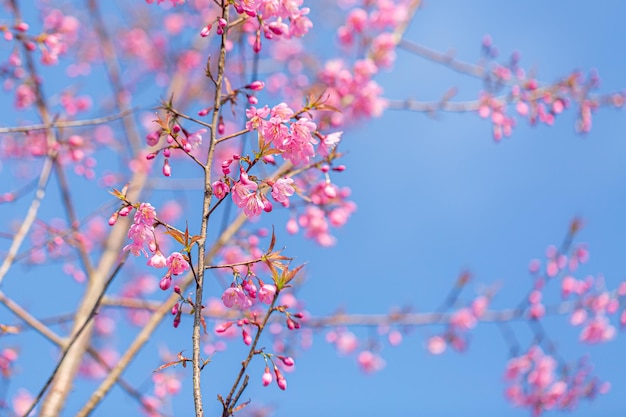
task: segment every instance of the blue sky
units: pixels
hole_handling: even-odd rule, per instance
[[[626,244],[624,139],[626,120],[620,110],[602,109],[594,114],[594,128],[587,136],[574,133],[575,112],[566,110],[553,127],[531,127],[520,119],[511,137],[497,144],[491,139],[491,125],[474,114],[439,114],[435,117],[391,110],[382,117],[344,132],[347,171],[336,178],[339,184],[350,186],[358,209],[348,224],[337,232],[338,244],[329,250],[277,230],[288,251],[307,263],[307,282],[298,292],[312,314],[331,314],[339,308],[352,313],[385,313],[395,306],[409,306],[416,311],[432,311],[442,302],[460,271],[470,270],[475,278],[462,297],[470,300],[482,284],[502,286],[493,303],[494,309],[516,306],[533,283],[526,269],[531,258],[542,258],[548,245],[560,243],[572,218],[580,215],[586,222],[578,240],[587,243],[592,257],[579,274],[603,274],[609,288],[615,288],[626,274],[622,260]],[[496,327],[486,324],[473,331],[468,352],[431,356],[424,348],[425,338],[442,330],[436,327],[414,329],[399,347],[384,346],[385,369],[372,376],[364,376],[352,357],[342,358],[324,340],[323,331],[315,337],[314,347],[297,358],[297,371],[288,375],[288,392],[260,385],[261,365],[246,394],[256,403],[272,406],[277,416],[398,416],[402,415],[451,416],[528,416],[528,410],[514,409],[504,400],[502,377],[509,349]],[[536,73],[541,81],[552,82],[578,68],[585,73],[597,68],[602,81],[600,92],[622,91],[626,85],[626,53],[620,41],[626,37],[623,21],[626,5],[613,2],[589,4],[532,1],[516,4],[493,2],[430,1],[417,13],[406,38],[442,52],[453,49],[460,60],[478,62],[483,35],[490,34],[503,59],[515,50],[521,52],[521,66]],[[582,404],[571,416],[623,416],[626,383],[623,353],[626,346],[621,334],[611,343],[595,346],[578,344],[578,330],[568,325],[566,316],[546,319],[544,325],[562,357],[575,362],[583,354],[590,354],[598,376],[612,383],[611,391],[591,404]],[[436,100],[451,86],[457,86],[460,100],[475,99],[481,83],[401,50],[393,70],[377,78],[390,99]],[[36,312],[66,311],[57,280],[67,284],[68,277],[47,275],[45,269],[31,278],[37,294],[24,294],[24,283],[10,275],[2,290],[21,299]],[[23,345],[23,370],[9,388],[11,392],[22,383],[34,391],[47,376],[55,351],[34,334],[27,334]],[[165,344],[172,351],[187,349],[182,335],[190,326],[173,331],[166,323],[124,376],[149,391],[149,371],[155,368],[155,352]],[[238,347],[216,357],[205,380],[207,410],[217,412],[216,392],[224,393],[242,353]],[[135,415],[135,405],[116,388],[95,415]],[[174,415],[191,415],[190,379],[184,382],[184,393],[173,400]],[[75,397],[68,405],[67,416],[79,407],[95,384],[89,382],[76,387]],[[522,347],[533,339],[526,322],[512,323]],[[3,214],[17,214],[19,205],[0,208]],[[372,331],[360,328],[353,331],[366,338]],[[127,343],[122,333],[115,337],[121,348]],[[0,309],[0,322],[14,320]],[[14,343],[8,338],[0,341],[0,347]],[[47,217],[61,214],[47,207]],[[190,377],[188,370],[179,369],[180,374]],[[208,290],[218,293],[218,284]]]

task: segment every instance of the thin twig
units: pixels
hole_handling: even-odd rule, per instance
[[[202,203],[201,221],[198,245],[198,273],[196,277],[196,287],[194,305],[194,317],[192,335],[192,378],[194,406],[196,417],[204,417],[201,387],[201,372],[202,368],[201,347],[202,310],[203,298],[203,286],[205,274],[205,260],[206,241],[213,194],[211,184],[211,173],[217,137],[217,128],[219,121],[222,102],[222,86],[224,82],[226,61],[226,47],[228,30],[222,32],[219,52],[217,76],[215,80],[214,106],[212,115],[210,133],[210,140],[204,176],[204,197]],[[221,16],[225,21],[229,21],[229,5],[222,2]]]
[[[135,109],[128,109],[113,115],[90,119],[71,121],[56,121],[52,123],[20,126],[14,127],[0,127],[0,134],[8,133],[29,132],[54,128],[59,128],[80,127],[91,126],[108,123],[115,120],[119,119],[131,114],[137,110]]]
[[[147,341],[164,317],[170,313],[172,306],[178,301],[180,296],[173,292],[166,300],[161,303],[159,307],[151,316],[149,320],[145,325],[107,376],[97,389],[92,394],[87,402],[76,415],[76,417],[85,417],[89,415],[109,391],[132,360]],[[216,255],[219,251],[245,223],[248,218],[242,213],[236,218],[226,230],[222,233],[206,256],[206,263],[210,262]],[[179,285],[183,291],[194,281],[192,273],[187,273]]]
[[[214,130],[212,125],[187,115],[171,107],[169,107],[165,110],[169,111],[179,117],[181,117],[188,120],[201,125],[208,128],[211,132],[212,131]]]
[[[238,137],[247,133],[249,133],[249,131],[248,129],[244,129],[239,131],[225,136],[220,138],[216,139],[216,144],[231,139]]]
[[[243,362],[240,370],[223,405],[223,410],[222,417],[227,417],[231,415],[234,407],[243,391],[243,386],[234,399],[233,396],[241,380],[245,373],[250,362],[256,353],[257,352],[256,347],[260,339],[261,334],[265,328],[268,322],[270,317],[275,310],[274,307],[279,295],[278,290],[274,295],[272,302],[268,307],[267,311],[260,325],[258,325],[257,332],[253,341],[250,346],[248,354],[246,358]]]
[[[53,343],[62,348],[66,346],[66,341],[52,330],[46,324],[46,320],[38,320],[25,309],[0,291],[0,303],[4,304],[10,311],[27,324],[29,328],[33,329]],[[134,399],[143,407],[154,413],[157,410],[152,410],[143,400],[143,395],[125,380],[120,378],[117,382],[120,386],[130,397]],[[93,347],[88,347],[87,352],[104,370],[110,371],[111,367]],[[72,314],[65,316],[70,320],[75,316]],[[105,297],[101,299],[101,305],[104,305]],[[53,322],[57,322],[55,318]],[[47,320],[52,322],[52,319]]]

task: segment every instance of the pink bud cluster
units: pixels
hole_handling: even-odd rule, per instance
[[[553,410],[570,410],[576,407],[580,399],[592,399],[598,394],[606,393],[609,388],[609,384],[600,382],[597,378],[591,376],[591,367],[583,359],[576,368],[565,371],[560,375],[557,371],[557,361],[551,356],[546,354],[537,346],[532,346],[525,354],[511,359],[507,366],[505,377],[507,385],[506,396],[515,406],[529,408],[536,417],[546,411]]]
[[[4,159],[12,159],[37,158],[46,156],[50,151],[55,150],[58,154],[57,158],[60,163],[65,166],[73,166],[75,174],[91,180],[96,178],[95,168],[97,164],[96,159],[92,156],[94,145],[93,141],[84,135],[75,134],[71,134],[57,142],[48,143],[45,135],[43,131],[34,131],[26,135],[12,136],[8,135],[4,135],[2,139],[2,145],[0,148],[0,156]]]
[[[272,284],[265,284],[259,278],[258,281],[259,287],[256,286],[252,279],[248,278],[241,283],[234,283],[228,288],[224,292],[221,298],[224,305],[228,308],[236,308],[240,310],[246,310],[250,308],[259,301],[269,306],[273,302],[276,292],[276,287]]]
[[[161,148],[146,155],[146,160],[152,160],[162,151],[164,158],[162,169],[163,175],[167,177],[171,176],[172,172],[169,159],[172,154],[172,150],[182,150],[184,153],[189,154],[201,145],[203,139],[202,135],[206,133],[208,129],[200,129],[194,132],[189,132],[179,125],[174,125],[169,132],[162,128],[149,132],[146,136],[146,144],[151,147],[157,146],[160,142],[162,137],[166,137],[166,144]]]
[[[589,253],[585,245],[580,244],[573,249],[569,257],[561,253],[552,245],[546,251],[546,258],[545,271],[541,272],[541,263],[538,259],[531,262],[530,271],[536,275],[535,289],[529,294],[529,313],[531,318],[536,319],[542,318],[546,310],[541,303],[542,292],[547,280],[560,278],[561,294],[563,299],[574,299],[577,303],[570,316],[570,323],[575,326],[581,326],[580,341],[588,343],[600,343],[612,340],[617,330],[609,321],[609,317],[621,311],[620,322],[622,326],[626,324],[626,310],[621,305],[621,301],[626,295],[626,284],[621,284],[617,291],[611,292],[606,289],[603,278],[588,275],[583,279],[578,279],[574,275],[580,265],[585,263],[589,258]]]
[[[576,130],[581,133],[588,133],[592,126],[592,114],[601,104],[598,98],[592,97],[591,92],[599,86],[599,77],[593,72],[586,78],[579,72],[574,72],[567,77],[549,86],[541,86],[535,78],[528,77],[526,73],[519,65],[519,53],[514,53],[507,65],[493,63],[485,69],[484,79],[489,89],[480,93],[479,100],[478,114],[483,118],[490,118],[493,126],[493,136],[496,141],[500,141],[504,136],[510,136],[516,120],[506,112],[510,103],[515,104],[515,110],[519,116],[527,119],[533,125],[539,122],[550,126],[554,123],[555,118],[574,103],[578,105],[578,118],[576,122]],[[483,50],[486,58],[490,60],[498,55],[489,38],[483,42]],[[609,104],[619,108],[624,105],[626,94],[619,93],[612,96]],[[502,95],[502,91],[506,86],[510,86],[508,93]]]

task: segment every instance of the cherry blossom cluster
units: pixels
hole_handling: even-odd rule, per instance
[[[345,23],[337,29],[339,43],[346,48],[351,48],[357,46],[363,42],[369,42],[368,58],[378,67],[390,68],[395,60],[395,48],[397,42],[393,33],[401,23],[405,21],[408,11],[408,1],[402,0],[377,0],[361,2],[364,3],[353,8],[347,13]]]
[[[540,347],[535,345],[530,348],[525,354],[511,359],[507,366],[505,377],[507,383],[506,396],[514,405],[531,409],[533,415],[537,416],[548,410],[570,410],[576,407],[580,399],[592,399],[598,394],[608,392],[609,384],[601,382],[596,378],[591,376],[592,367],[583,360],[573,369],[564,369],[559,373],[558,363],[553,357],[543,352]]]
[[[33,158],[39,158],[47,156],[53,150],[57,152],[58,161],[65,166],[73,166],[75,174],[90,180],[96,179],[96,170],[97,160],[92,156],[94,149],[94,143],[83,134],[72,134],[52,144],[48,143],[45,133],[41,129],[24,134],[8,135],[4,135],[0,144],[0,157],[17,161],[22,159],[17,163],[26,161]]]
[[[600,98],[590,95],[599,85],[599,76],[593,71],[586,79],[581,72],[575,71],[568,76],[548,86],[543,86],[533,77],[529,77],[524,69],[519,66],[520,57],[519,53],[512,54],[510,61],[505,65],[490,61],[499,55],[491,43],[491,39],[487,36],[483,41],[483,52],[490,65],[486,65],[483,77],[487,90],[480,92],[478,113],[481,118],[489,118],[493,126],[493,137],[497,142],[506,136],[510,136],[515,125],[515,118],[507,113],[508,104],[514,104],[516,113],[527,120],[532,124],[543,123],[549,126],[553,125],[556,117],[573,104],[578,104],[578,117],[576,123],[576,131],[587,134],[592,128],[592,113],[602,104],[608,104],[618,108],[623,106],[626,97],[625,93],[617,93],[608,98]],[[509,91],[502,92],[507,86]]]
[[[304,190],[309,197],[311,203],[306,205],[299,213],[287,222],[287,231],[293,235],[303,228],[305,237],[312,239],[322,246],[332,246],[336,240],[331,234],[331,227],[337,228],[345,225],[356,208],[356,204],[348,199],[350,195],[350,189],[346,187],[340,188],[331,182],[328,175],[325,180],[308,183],[306,178],[300,179],[297,183],[299,189]],[[328,166],[322,166],[322,172],[328,174]]]
[[[328,121],[332,127],[356,121],[380,116],[386,107],[386,100],[382,98],[383,88],[372,79],[382,69],[391,69],[396,57],[395,51],[398,39],[394,32],[404,21],[408,12],[408,0],[378,0],[358,2],[347,14],[345,23],[338,28],[337,35],[341,46],[348,50],[360,50],[364,42],[368,45],[366,56],[351,63],[341,59],[333,59],[326,62],[323,68],[317,75],[319,82],[324,86],[325,92],[329,96],[328,104],[342,109],[341,113],[330,114]]]
[[[538,259],[531,261],[530,272],[535,275],[535,288],[529,293],[529,316],[533,319],[539,319],[545,315],[545,308],[542,303],[542,292],[548,280],[560,278],[561,294],[563,299],[574,299],[576,303],[570,317],[570,323],[575,326],[582,326],[580,340],[587,343],[599,343],[611,340],[615,335],[617,329],[609,322],[609,317],[621,311],[620,324],[626,323],[626,311],[621,305],[621,301],[626,295],[626,284],[622,283],[617,290],[612,292],[606,289],[603,278],[588,275],[583,279],[576,278],[574,274],[580,265],[586,263],[589,257],[589,253],[585,245],[579,245],[573,249],[569,257],[561,253],[553,246],[548,247],[546,254],[545,270],[541,270],[541,263]]]
[[[64,261],[63,272],[72,277],[78,282],[83,282],[85,278],[85,272],[75,265],[72,252],[74,247],[81,247],[88,252],[97,248],[97,244],[104,236],[106,231],[103,219],[98,217],[86,223],[81,231],[74,231],[67,224],[65,220],[58,218],[53,218],[49,222],[39,221],[34,225],[29,236],[31,245],[28,255],[29,262],[36,264],[42,264],[51,260]]]
[[[380,116],[386,107],[386,100],[382,97],[383,89],[373,78],[378,73],[378,67],[371,59],[358,60],[352,64],[348,64],[341,59],[326,61],[323,69],[318,74],[319,81],[324,87],[325,94],[327,98],[327,104],[342,109],[342,113],[334,113],[327,115],[325,121],[331,126],[341,126],[348,123]]]
[[[66,53],[76,41],[80,27],[80,22],[76,17],[68,15],[57,9],[46,10],[42,28],[39,33],[31,35],[32,30],[29,24],[25,22],[21,22],[12,27],[0,25],[0,30],[4,35],[4,40],[11,41],[15,39],[23,42],[28,51],[41,53],[41,62],[46,65],[55,65],[59,63],[59,57]],[[4,88],[8,90],[14,87],[18,83],[15,89],[15,108],[20,109],[26,109],[36,102],[36,96],[33,80],[27,78],[27,72],[23,67],[23,59],[19,52],[21,48],[16,47],[8,57],[8,75],[5,79]]]
[[[174,374],[176,373],[155,372],[152,377],[152,381],[154,385],[153,395],[146,396],[142,399],[144,407],[142,411],[149,417],[162,417],[162,413],[160,413],[156,410],[162,410],[164,405],[168,404],[171,400],[172,397],[180,393],[182,386],[180,375]]]
[[[615,327],[610,324],[608,316],[615,314],[620,310],[620,300],[626,296],[626,283],[621,284],[615,294],[605,289],[603,280],[599,277],[588,276],[582,281],[570,275],[566,275],[562,281],[562,293],[564,298],[577,298],[577,305],[570,317],[570,323],[575,326],[582,326],[580,340],[587,343],[600,343],[612,340],[616,333]],[[620,320],[622,327],[626,322],[626,310],[622,309]]]
[[[156,241],[155,231],[154,227],[157,223],[157,216],[155,208],[150,203],[139,203],[136,208],[136,212],[133,218],[133,222],[129,228],[128,235],[132,242],[123,247],[123,251],[128,251],[135,256],[143,254],[148,258],[147,265],[156,268],[167,268],[167,272],[158,285],[163,290],[169,289],[172,283],[172,276],[180,275],[189,269],[189,264],[184,255],[178,252],[174,252],[166,257],[161,251]],[[128,216],[135,206],[126,203],[123,207],[112,215],[108,223],[112,226],[116,223],[118,216]],[[146,246],[152,255],[149,258]]]
[[[451,313],[446,330],[443,334],[433,336],[428,339],[426,347],[430,353],[436,355],[441,354],[445,351],[448,344],[455,350],[459,352],[465,351],[468,345],[467,336],[468,332],[473,329],[484,314],[490,302],[490,298],[486,295],[480,295],[473,300],[467,307],[462,307]]]
[[[238,14],[251,17],[244,22],[243,31],[249,34],[249,42],[252,46],[255,52],[260,52],[262,46],[261,37],[262,32],[264,39],[288,39],[294,37],[302,37],[314,26],[308,16],[310,9],[302,6],[304,0],[235,0],[234,7]]]
[[[352,332],[345,328],[337,328],[326,333],[326,341],[334,345],[340,355],[348,355],[356,352],[360,344],[357,336]],[[385,361],[371,346],[364,346],[358,353],[356,357],[356,361],[360,369],[365,373],[370,374],[382,370],[385,366]],[[397,343],[396,344],[400,343],[398,339]]]
[[[315,145],[320,142],[315,136],[317,125],[311,120],[306,117],[298,117],[294,122],[295,112],[285,103],[280,103],[270,110],[268,106],[259,109],[252,107],[246,111],[247,120],[246,127],[249,131],[257,131],[267,143],[271,143],[280,153],[282,157],[297,166],[307,164],[315,155]]]

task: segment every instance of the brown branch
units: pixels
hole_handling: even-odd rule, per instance
[[[170,112],[179,117],[181,117],[188,120],[208,128],[211,132],[215,128],[210,124],[197,119],[187,115],[179,111],[172,107],[166,107],[165,109]]]
[[[115,120],[122,118],[133,113],[136,110],[128,109],[113,115],[97,118],[72,121],[57,121],[47,124],[26,125],[24,126],[10,127],[0,128],[0,134],[23,132],[25,133],[40,130],[45,130],[53,128],[59,128],[80,127],[91,126],[108,123]]]
[[[88,401],[77,414],[76,417],[85,417],[89,415],[109,391],[125,369],[143,346],[149,339],[151,335],[164,317],[170,313],[172,305],[176,303],[180,297],[177,293],[172,293],[166,300],[161,303],[158,308],[151,316],[149,320],[126,350],[115,366],[100,385],[93,393]],[[206,263],[215,257],[218,252],[246,222],[247,218],[244,214],[240,214],[220,236],[207,254]],[[194,282],[193,274],[187,273],[180,284],[181,289],[185,289]]]
[[[220,138],[216,139],[216,144],[227,140],[232,139],[245,134],[249,132],[249,130],[248,129],[244,129],[239,131],[225,136]]]
[[[436,63],[441,64],[457,72],[479,78],[484,78],[487,73],[484,66],[467,63],[456,59],[452,53],[445,54],[425,47],[405,39],[403,39],[398,42],[398,47],[402,48],[417,55]]]
[[[392,313],[386,314],[351,314],[341,313],[325,316],[312,316],[301,322],[302,327],[319,328],[346,326],[370,326],[374,327],[386,324],[413,326],[424,326],[436,324],[449,324],[454,313],[436,312],[412,313]],[[525,319],[526,308],[517,308],[494,310],[488,310],[480,317],[476,319],[480,322],[491,323],[499,323]],[[105,297],[101,303],[106,306],[148,310],[153,312],[158,310],[162,303],[150,300],[141,300],[129,298]],[[577,300],[560,302],[546,307],[546,316],[564,315],[572,312],[578,305]],[[229,310],[217,312],[203,311],[203,316],[208,319],[225,320],[234,320],[242,317],[239,311]]]
[[[0,302],[17,317],[26,323],[29,327],[33,329],[50,341],[60,347],[65,348],[67,344],[66,340],[61,337],[53,331],[45,324],[45,320],[39,320],[31,315],[28,311],[0,291]],[[132,398],[141,404],[142,407],[149,408],[143,400],[143,395],[124,379],[119,379],[117,382],[124,391]],[[93,347],[88,347],[87,352],[106,372],[110,371],[111,367],[100,355]],[[105,297],[103,297],[100,306],[104,305]],[[70,320],[75,316],[72,314],[67,316]],[[155,412],[155,410],[150,409],[151,412]]]
[[[215,83],[214,104],[211,123],[209,148],[207,154],[207,162],[205,167],[204,186],[204,193],[200,231],[200,239],[198,243],[198,271],[196,279],[196,290],[194,306],[194,318],[192,336],[192,377],[194,405],[196,417],[204,417],[201,388],[201,371],[203,366],[201,356],[201,334],[202,322],[203,286],[205,274],[205,260],[206,240],[212,200],[211,172],[217,137],[217,130],[222,102],[222,86],[224,82],[226,59],[226,45],[228,30],[222,32],[221,38]],[[222,2],[222,18],[229,21],[229,5]]]
[[[28,232],[36,219],[39,208],[46,192],[46,187],[53,169],[54,165],[52,157],[48,157],[45,161],[38,182],[37,189],[34,197],[27,211],[26,216],[22,222],[18,230],[14,236],[8,252],[0,267],[0,285],[16,258],[18,252]]]
[[[170,313],[172,305],[179,300],[179,295],[174,293],[163,302],[152,305],[155,309],[150,319],[126,350],[124,354],[118,361],[116,365],[110,372],[105,379],[78,413],[77,417],[87,417],[104,397],[120,377],[122,373],[143,346],[148,340],[158,325],[166,315]],[[205,257],[205,264],[210,263],[211,261],[223,247],[246,222],[248,218],[242,212],[221,234]],[[179,285],[183,291],[195,281],[192,273],[188,273],[183,279]],[[286,163],[274,173],[273,178],[278,178],[286,174],[291,168],[291,163]]]
[[[129,252],[126,252],[124,256],[120,261],[117,266],[106,281],[103,288],[87,318],[82,324],[69,341],[63,351],[59,360],[52,373],[28,409],[24,414],[24,417],[27,417],[32,411],[44,394],[47,389],[51,384],[54,378],[68,354],[72,346],[78,339],[83,332],[87,327],[90,321],[95,317],[96,311],[99,306],[101,300],[110,284],[121,269],[128,257]]]

